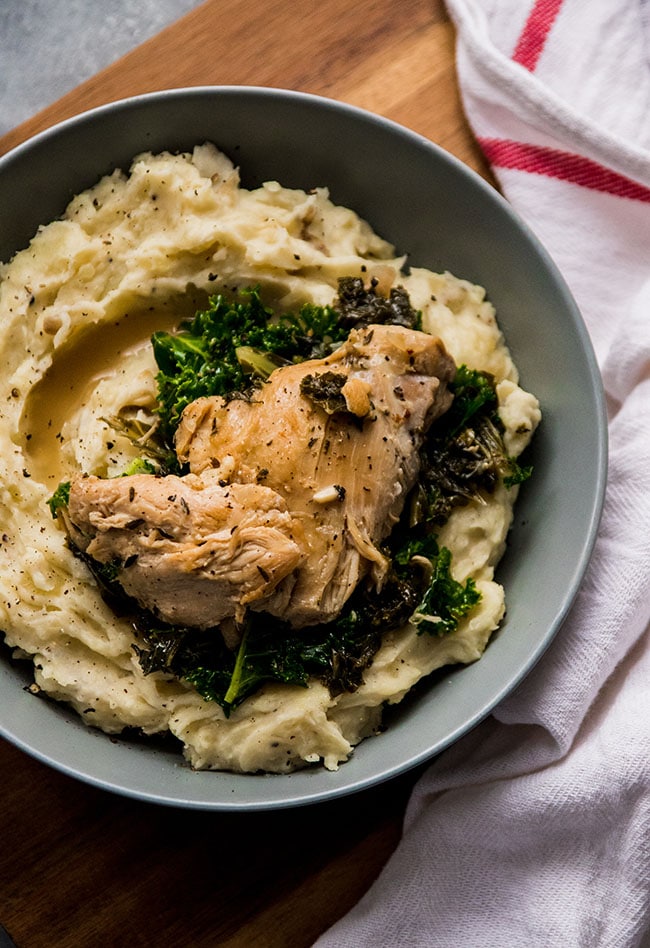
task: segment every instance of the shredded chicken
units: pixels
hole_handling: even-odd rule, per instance
[[[253,484],[233,484],[224,488],[209,471],[202,477],[155,477],[145,474],[114,478],[80,477],[72,481],[67,515],[68,529],[75,545],[100,563],[122,563],[118,579],[125,592],[169,623],[208,627],[230,617],[241,623],[248,605],[271,594],[282,581],[292,576],[304,557],[301,524],[287,510],[283,498],[267,487]],[[283,584],[283,595],[289,597],[294,580]]]
[[[456,369],[440,340],[424,333],[397,326],[374,326],[352,332],[346,342],[330,357],[276,369],[251,400],[202,397],[185,409],[176,437],[176,452],[192,473],[184,478],[142,475],[111,480],[79,477],[71,486],[69,516],[72,539],[96,559],[124,563],[119,579],[126,591],[168,621],[207,627],[231,616],[240,623],[247,609],[266,611],[298,628],[335,618],[361,579],[368,576],[379,589],[389,567],[380,547],[400,516],[406,496],[418,476],[418,451],[429,425],[448,408],[452,397],[447,387]],[[335,399],[319,398],[319,382],[335,392]]]

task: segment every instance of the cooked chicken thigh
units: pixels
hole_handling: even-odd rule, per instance
[[[100,563],[121,563],[118,579],[123,590],[166,622],[207,628],[231,617],[241,623],[247,606],[270,595],[282,581],[291,576],[304,558],[302,526],[286,509],[286,503],[276,492],[257,484],[235,484],[223,488],[210,473],[200,477],[155,477],[145,474],[107,479],[80,477],[72,481],[66,518],[69,533],[76,546]],[[283,595],[289,597],[294,579],[283,585]]]
[[[298,628],[335,618],[361,579],[368,576],[379,589],[389,566],[380,546],[400,516],[406,496],[418,476],[420,446],[430,424],[448,408],[452,397],[447,387],[456,369],[441,341],[425,333],[392,325],[377,325],[354,331],[331,357],[278,368],[250,399],[200,398],[185,409],[176,437],[178,459],[189,464],[191,474],[183,478],[141,476],[104,481],[84,477],[73,482],[68,515],[73,540],[102,562],[118,559],[125,565],[118,578],[127,591],[168,621],[200,626],[215,625],[228,616],[240,622],[247,609],[266,611]]]
[[[405,498],[418,473],[418,450],[430,423],[446,409],[452,399],[446,385],[453,377],[455,366],[439,341],[427,334],[395,326],[373,326],[351,333],[346,343],[328,358],[285,367],[273,373],[253,401],[202,398],[186,408],[176,438],[177,455],[197,473],[214,467],[228,483],[263,483],[285,497],[288,509],[303,522],[307,551],[290,598],[274,595],[253,605],[282,618],[297,627],[335,618],[360,579],[369,571],[379,587],[388,565],[379,547],[399,518]]]

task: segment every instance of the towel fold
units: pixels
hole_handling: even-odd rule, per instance
[[[608,403],[610,450],[607,496],[595,552],[572,610],[551,646],[527,678],[486,720],[433,762],[416,785],[407,810],[402,840],[380,876],[359,904],[317,942],[318,948],[418,946],[460,948],[633,948],[650,942],[650,1],[628,0],[446,0],[457,29],[458,76],[466,115],[504,194],[549,251],[570,286],[587,325],[602,372]]]

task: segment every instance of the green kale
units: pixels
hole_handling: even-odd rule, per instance
[[[185,407],[201,396],[221,395],[228,398],[249,393],[257,379],[266,377],[273,368],[289,361],[300,361],[325,355],[346,338],[348,332],[338,324],[338,316],[333,308],[304,304],[298,313],[276,314],[262,303],[259,288],[242,289],[237,299],[231,300],[221,294],[211,297],[208,309],[199,312],[176,333],[157,332],[152,335],[153,352],[158,366],[158,410],[165,435],[172,437]]]
[[[59,510],[67,507],[69,503],[70,489],[71,485],[69,481],[65,481],[60,483],[57,488],[47,502],[53,518],[56,518]]]
[[[426,592],[412,617],[420,633],[426,631],[432,634],[441,635],[449,634],[457,629],[459,621],[475,607],[481,599],[481,595],[474,581],[471,577],[463,584],[454,579],[451,573],[451,553],[447,547],[441,547],[435,559],[431,561],[432,575]]]
[[[334,622],[299,631],[270,616],[257,614],[249,618],[238,648],[234,652],[225,647],[219,628],[203,630],[162,626],[148,613],[140,612],[135,623],[137,643],[134,647],[143,671],[147,674],[157,671],[173,675],[191,683],[204,698],[218,702],[227,714],[266,682],[279,682],[305,688],[310,678],[318,678],[336,694],[359,687],[363,668],[367,667],[379,645],[380,635],[376,629],[367,629],[350,609],[347,613]]]
[[[486,493],[491,494],[501,479],[507,488],[521,483],[530,477],[533,468],[520,466],[517,460],[507,455],[503,439],[503,426],[498,413],[498,401],[492,376],[460,365],[451,387],[454,397],[451,407],[434,425],[421,451],[421,474],[410,500],[410,525],[428,522],[442,526],[454,508]]]
[[[533,471],[533,465],[521,465],[516,458],[508,457],[505,460],[505,465],[503,473],[503,483],[508,488],[521,484],[528,480],[532,475]]]
[[[377,291],[378,280],[372,279],[369,287],[365,287],[362,279],[358,277],[347,277],[339,280],[339,294],[337,308],[340,324],[346,326],[348,330],[372,324],[392,324],[415,329],[421,329],[421,313],[412,308],[408,294],[402,287],[393,287],[387,298]]]
[[[303,377],[300,384],[301,394],[323,409],[328,415],[347,411],[347,405],[345,397],[341,392],[348,378],[345,374],[328,371],[315,374],[309,374]]]
[[[136,641],[133,646],[144,674],[160,672],[189,681],[206,700],[215,700],[222,704],[232,676],[234,662],[232,653],[226,646],[218,628],[205,630],[161,624],[151,613],[140,611],[134,615],[133,623],[136,634]]]
[[[481,415],[487,414],[493,416],[497,408],[497,397],[495,387],[494,378],[487,373],[469,369],[466,365],[462,364],[457,369],[451,388],[454,395],[454,400],[449,410],[444,416],[444,427],[450,437],[455,436],[468,426],[472,420]]]
[[[140,474],[145,474],[154,475],[158,473],[160,469],[155,466],[149,458],[137,457],[131,461],[125,470],[120,476],[130,476]]]
[[[412,587],[412,595],[419,598],[409,617],[417,626],[420,633],[425,631],[439,635],[448,634],[456,630],[459,622],[482,598],[471,577],[463,584],[454,579],[451,572],[451,553],[447,547],[439,547],[435,533],[425,530],[417,529],[406,534],[401,541],[394,539],[393,566],[398,576]]]
[[[393,288],[388,299],[377,292],[375,280],[366,289],[360,277],[339,279],[338,297],[333,306],[304,305],[296,312],[276,313],[262,302],[259,287],[241,289],[234,300],[220,293],[210,298],[208,307],[183,324],[178,333],[157,332],[152,335],[153,350],[158,369],[158,411],[164,436],[170,444],[185,407],[201,396],[247,397],[258,382],[268,377],[273,369],[284,364],[325,357],[344,342],[352,329],[375,323],[386,323],[419,328],[422,315],[411,307],[408,295],[402,288]]]
[[[160,474],[179,473],[180,467],[175,452],[162,434],[157,414],[151,418],[141,418],[139,412],[127,407],[112,416],[101,419],[116,432],[128,439],[141,453],[141,457],[135,459],[127,469],[125,474],[142,473],[155,473]]]
[[[69,542],[69,546],[73,555],[85,563],[89,571],[93,576],[104,599],[117,615],[129,615],[132,609],[132,602],[124,591],[119,581],[119,577],[124,564],[118,557],[106,563],[102,563]]]

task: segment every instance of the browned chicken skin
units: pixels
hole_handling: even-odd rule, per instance
[[[118,559],[125,564],[118,578],[128,592],[167,621],[207,627],[231,617],[240,623],[247,609],[261,610],[285,620],[297,628],[335,618],[360,580],[368,574],[379,589],[389,566],[379,547],[398,520],[407,494],[418,476],[418,450],[430,424],[448,408],[452,397],[447,388],[456,368],[438,338],[398,326],[377,325],[354,331],[331,357],[276,369],[251,400],[202,397],[186,408],[175,439],[179,460],[189,463],[191,474],[183,478],[138,476],[107,480],[80,477],[72,483],[68,515],[72,540],[101,562]],[[183,517],[185,505],[192,513]]]

